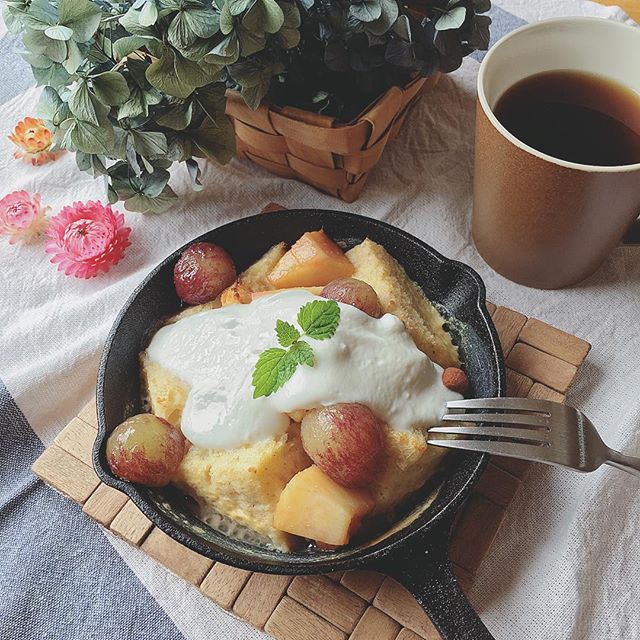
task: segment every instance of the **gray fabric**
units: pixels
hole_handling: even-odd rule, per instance
[[[528,23],[519,17],[508,12],[494,4],[489,14],[492,19],[491,29],[490,46],[494,44],[501,38],[508,33]],[[480,63],[488,51],[475,51],[471,56]]]
[[[169,618],[105,539],[98,526],[86,517],[79,507],[44,485],[32,474],[30,467],[44,448],[2,383],[0,382],[0,636],[5,640],[84,640],[96,638],[132,639],[174,639],[182,637]]]

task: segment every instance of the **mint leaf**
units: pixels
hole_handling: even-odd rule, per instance
[[[276,320],[276,332],[279,344],[283,347],[289,347],[300,338],[300,332],[291,324],[281,320]]]
[[[307,342],[299,339],[304,336],[319,340],[323,340],[333,336],[340,321],[340,308],[334,300],[316,300],[302,306],[297,315],[298,323],[305,333],[301,334],[299,330],[290,323],[282,320],[276,320],[276,332],[278,341],[283,348],[270,348],[263,352],[259,357],[252,375],[252,384],[254,388],[253,398],[267,396],[281,388],[294,374],[299,365],[315,366],[315,359],[313,349]]]
[[[254,388],[253,398],[270,395],[282,387],[294,374],[298,365],[314,366],[315,361],[312,349],[309,344],[303,341],[293,343],[289,349],[273,348],[268,349],[260,355],[255,367],[252,377],[252,384]],[[289,325],[294,331],[295,328]]]
[[[293,375],[299,363],[297,361],[295,349],[289,349],[279,362],[276,368],[276,375],[274,384],[270,391],[265,395],[269,395],[282,387]]]
[[[304,305],[298,313],[297,320],[299,324],[307,336],[317,340],[324,340],[332,337],[334,334],[340,321],[340,309],[336,301],[332,300],[315,300]]]
[[[263,352],[259,357],[252,375],[252,384],[254,388],[253,398],[257,398],[263,396],[267,396],[274,392],[279,381],[279,368],[283,360],[287,353],[286,349],[276,348],[270,348]],[[280,387],[287,380],[280,380]],[[292,370],[291,375],[294,375]]]
[[[304,341],[298,341],[293,344],[288,352],[297,364],[313,367],[315,363],[314,354],[310,345]]]

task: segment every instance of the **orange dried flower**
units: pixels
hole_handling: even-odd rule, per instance
[[[16,125],[13,133],[8,136],[11,141],[21,149],[14,153],[14,157],[22,160],[35,166],[39,166],[55,160],[58,158],[61,152],[55,152],[51,150],[52,142],[52,133],[45,125],[42,119],[29,117],[26,117]]]

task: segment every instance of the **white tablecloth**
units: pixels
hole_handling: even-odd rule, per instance
[[[466,262],[478,270],[486,281],[489,298],[583,337],[594,345],[571,393],[570,401],[586,411],[610,446],[640,455],[640,255],[635,249],[617,249],[597,274],[581,285],[561,291],[536,291],[513,284],[492,272],[475,252],[470,235],[475,80],[479,62],[469,58],[459,71],[441,81],[434,92],[420,103],[398,139],[385,153],[358,202],[347,205],[300,183],[281,179],[238,159],[223,168],[210,163],[203,166],[205,191],[191,193],[181,168],[173,177],[173,186],[181,195],[180,204],[166,215],[125,214],[133,231],[125,259],[108,274],[85,282],[64,276],[51,265],[41,246],[0,245],[0,379],[35,433],[46,445],[92,395],[100,350],[111,323],[130,291],[158,261],[182,243],[220,223],[253,213],[272,200],[289,207],[320,207],[348,210],[386,220],[422,238],[444,254]],[[498,640],[640,639],[640,481],[608,467],[586,476],[551,468],[537,467],[516,496],[470,596]],[[226,614],[197,591],[124,543],[105,535],[102,544],[112,546],[152,596],[149,602],[187,638],[257,638],[263,635]],[[35,115],[38,90],[29,87],[3,105],[0,163],[2,195],[18,188],[40,193],[54,211],[73,200],[104,199],[103,184],[77,171],[71,155],[45,167],[33,168],[14,161],[6,134],[22,116]],[[619,20],[628,19],[620,10],[574,0],[503,0],[495,4],[504,28],[555,15],[597,15]],[[0,65],[4,87],[25,81]],[[90,599],[95,594],[73,594]],[[125,636],[138,637],[131,628]]]

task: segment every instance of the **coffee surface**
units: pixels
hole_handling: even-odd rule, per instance
[[[617,82],[594,74],[571,71],[554,71],[534,75],[520,81],[508,89],[499,99],[493,112],[505,128],[523,143],[553,157],[577,163],[596,166],[616,166],[640,163],[640,94]]]

